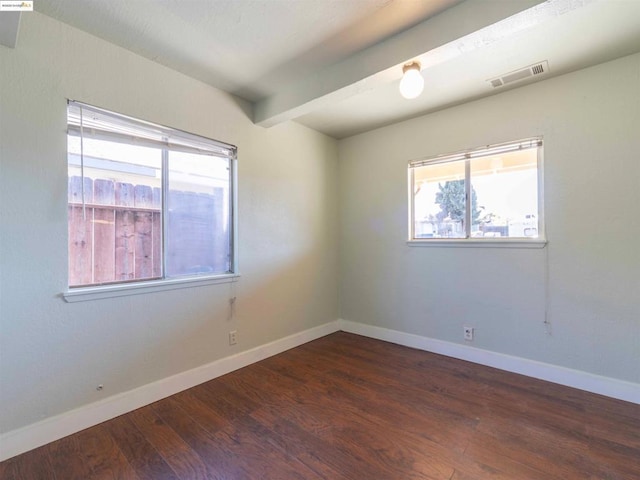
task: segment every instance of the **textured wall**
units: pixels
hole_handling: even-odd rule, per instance
[[[339,145],[341,228],[341,318],[462,344],[464,323],[477,329],[473,346],[632,382],[640,382],[640,172],[640,55],[636,55],[342,140]],[[407,245],[407,164],[408,160],[539,135],[544,136],[544,196],[548,244],[545,249],[411,247]],[[551,336],[544,331],[545,310],[551,323]]]
[[[24,14],[17,49],[0,47],[0,399],[1,411],[0,432],[5,432],[104,398],[336,319],[337,315],[337,142],[297,124],[285,124],[269,130],[254,126],[247,115],[248,105],[229,95],[37,13]],[[235,285],[223,284],[70,304],[59,297],[67,285],[67,229],[66,98],[74,99],[237,145],[239,149],[239,260],[241,277]],[[233,293],[238,297],[235,317],[229,320],[228,297]],[[227,331],[238,330],[238,346],[228,347]],[[95,391],[100,382],[105,390]]]

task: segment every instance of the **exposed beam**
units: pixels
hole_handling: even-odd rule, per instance
[[[502,20],[542,2],[542,0],[467,0],[407,30],[362,51],[341,62],[337,63],[302,81],[286,84],[276,93],[256,103],[254,111],[254,122],[260,126],[269,127],[299,117],[317,108],[339,101],[393,79],[390,75],[401,76],[401,71],[394,73],[388,70],[421,55]]]
[[[16,48],[21,12],[17,11],[4,11],[0,13],[0,44],[12,48]]]

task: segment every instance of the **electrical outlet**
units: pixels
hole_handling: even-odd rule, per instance
[[[464,340],[467,341],[473,341],[474,335],[474,328],[469,326],[465,326],[463,327],[464,333]]]
[[[235,330],[229,332],[229,345],[233,345],[237,344],[237,331]]]

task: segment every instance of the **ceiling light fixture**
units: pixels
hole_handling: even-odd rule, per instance
[[[424,86],[424,80],[420,72],[421,64],[416,61],[403,65],[403,76],[400,82],[399,90],[402,96],[407,99],[414,99],[422,93]]]

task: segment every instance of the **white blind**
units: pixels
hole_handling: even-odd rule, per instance
[[[127,116],[75,101],[68,100],[68,134],[75,136],[135,145],[159,148],[175,151],[235,159],[237,150],[235,146],[222,142],[144,121],[134,119]]]
[[[460,152],[422,159],[409,161],[409,168],[415,168],[431,164],[441,163],[445,163],[462,160],[502,154],[534,148],[542,146],[542,138],[536,137],[518,141],[484,146]]]

